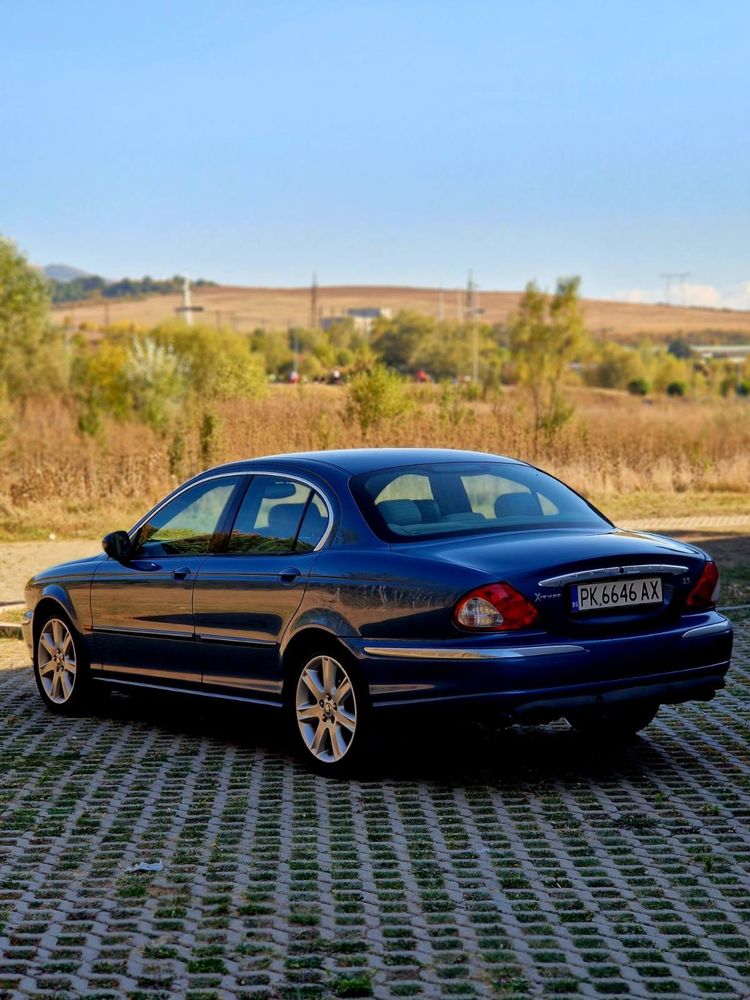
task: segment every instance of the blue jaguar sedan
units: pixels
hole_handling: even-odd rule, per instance
[[[351,767],[396,714],[420,708],[492,718],[506,724],[567,719],[575,729],[602,738],[627,737],[648,725],[661,704],[710,699],[724,684],[732,647],[732,626],[717,610],[718,568],[701,549],[662,536],[619,529],[582,497],[541,470],[511,458],[450,450],[362,449],[275,456],[228,464],[202,473],[175,490],[128,531],[115,531],[104,538],[102,554],[42,571],[27,583],[25,633],[41,698],[53,713],[80,713],[94,694],[114,687],[148,689],[268,706],[287,722],[303,758],[329,774]],[[435,728],[437,740],[454,730],[449,726]]]

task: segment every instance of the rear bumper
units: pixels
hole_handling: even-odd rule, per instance
[[[712,697],[723,685],[730,662],[733,635],[731,623],[714,611],[683,618],[679,626],[653,633],[607,638],[554,637],[540,634],[524,638],[514,635],[472,637],[440,643],[410,640],[345,640],[364,671],[376,709],[414,706],[459,708],[478,713],[490,708],[493,714],[530,721],[555,718],[570,712],[598,705],[648,700],[667,704]]]

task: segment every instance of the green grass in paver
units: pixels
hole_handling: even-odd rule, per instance
[[[0,671],[0,797],[9,822],[0,829],[0,846],[13,849],[19,835],[26,838],[24,853],[0,853],[0,899],[9,926],[2,944],[12,990],[20,967],[35,970],[37,989],[56,989],[72,1000],[68,978],[95,926],[109,925],[95,962],[81,968],[103,970],[91,990],[115,997],[128,960],[130,935],[148,925],[155,941],[141,950],[147,964],[135,977],[142,996],[152,999],[190,976],[190,994],[208,996],[229,988],[235,996],[334,996],[333,984],[365,979],[391,996],[472,996],[489,985],[496,996],[577,996],[585,983],[600,996],[679,995],[686,980],[705,995],[735,997],[750,973],[747,943],[750,784],[746,631],[737,642],[744,668],[715,703],[666,711],[634,748],[591,757],[567,733],[536,732],[489,738],[462,762],[447,759],[444,773],[427,760],[423,775],[372,782],[326,782],[245,739],[246,727],[190,723],[191,734],[136,719],[54,720],[38,710],[27,671]],[[58,947],[35,965],[39,940],[74,886],[78,907],[59,920]],[[121,866],[154,850],[166,866],[157,876],[123,876]],[[190,952],[176,946],[187,935],[195,944]]]
[[[329,984],[331,991],[335,996],[344,998],[349,997],[367,997],[372,996],[373,990],[370,976],[366,974],[358,974],[360,975],[340,976],[335,979],[331,980]]]

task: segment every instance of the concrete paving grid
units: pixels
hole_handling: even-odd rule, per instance
[[[22,644],[4,641],[0,674],[0,909],[0,997],[150,998],[479,997],[747,997],[750,993],[750,720],[750,617],[737,617],[736,659],[727,689],[710,703],[667,708],[630,748],[596,752],[561,725],[501,734],[442,729],[423,750],[418,735],[408,731],[377,773],[361,782],[325,781],[289,758],[253,715],[223,711],[191,716],[180,701],[160,705],[116,697],[95,717],[60,721],[41,708]],[[125,869],[139,860],[163,861],[161,873],[128,874]]]

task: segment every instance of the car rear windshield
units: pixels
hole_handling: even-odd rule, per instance
[[[352,492],[364,516],[377,535],[385,540],[403,542],[470,534],[481,534],[536,529],[592,527],[605,528],[610,526],[587,502],[557,480],[531,467],[507,462],[478,462],[419,465],[381,470],[354,477],[351,481]]]

